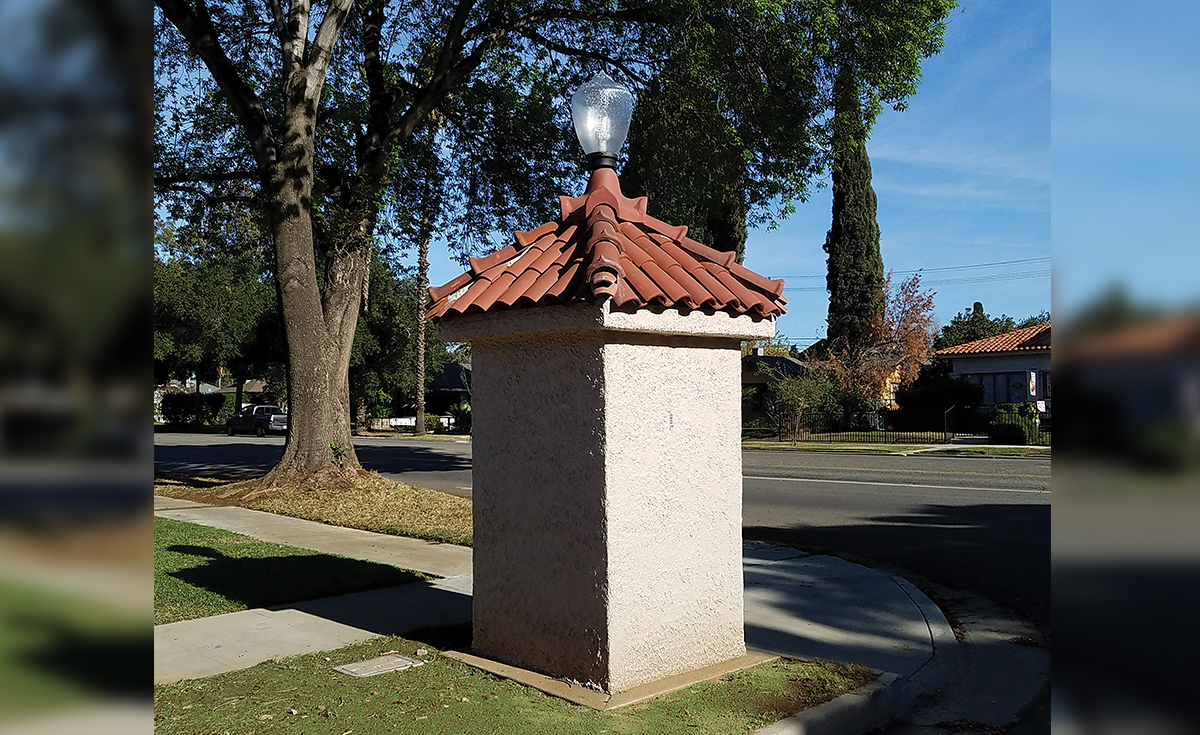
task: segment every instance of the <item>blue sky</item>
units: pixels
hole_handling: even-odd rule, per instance
[[[1196,31],[1200,26],[1200,4],[1192,0],[1157,0],[1141,3],[1084,0],[1054,1],[1053,48],[1052,142],[1054,173],[1053,223],[1055,298],[1065,317],[1110,284],[1121,284],[1136,301],[1172,308],[1196,304],[1200,293],[1200,247],[1196,243],[1200,196],[1197,184],[1200,164],[1200,55],[1196,51]]]
[[[1050,7],[1044,0],[965,0],[949,21],[943,53],[925,62],[921,89],[904,112],[884,110],[868,144],[879,203],[878,217],[884,266],[897,272],[1013,261],[1027,262],[1001,266],[926,272],[923,278],[935,292],[936,316],[943,322],[980,300],[989,313],[1024,317],[1050,308]],[[746,248],[746,265],[764,275],[787,278],[789,312],[778,320],[778,332],[804,345],[824,335],[829,299],[824,289],[825,257],[822,247],[831,219],[831,192],[825,186],[775,231],[751,231]],[[431,251],[431,283],[442,284],[461,272],[443,246]]]

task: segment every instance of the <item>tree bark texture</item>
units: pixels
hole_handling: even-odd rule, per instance
[[[363,247],[332,247],[327,251],[324,290],[319,282],[314,249],[312,213],[312,165],[315,107],[300,105],[290,111],[281,158],[288,165],[274,166],[268,185],[283,320],[287,339],[290,394],[289,416],[290,436],[279,464],[264,479],[264,485],[288,484],[317,475],[339,474],[359,469],[350,428],[349,361],[367,263]]]
[[[416,403],[415,434],[419,436],[425,435],[425,351],[426,325],[425,312],[428,283],[428,253],[432,230],[430,219],[426,214],[422,219],[418,250],[418,287],[417,291],[418,309],[416,344],[416,379],[415,383]]]
[[[367,428],[367,408],[365,396],[360,395],[357,400],[356,406],[355,419],[353,434],[358,435]]]

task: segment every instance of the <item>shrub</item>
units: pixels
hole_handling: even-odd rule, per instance
[[[1012,402],[1008,403],[1000,403],[996,405],[996,411],[997,415],[1020,416],[1032,418],[1039,415],[1035,404],[1031,402]]]
[[[472,426],[472,419],[471,408],[469,404],[462,404],[448,408],[448,413],[453,417],[455,424],[454,429],[456,433],[470,434]]]
[[[988,430],[989,442],[993,444],[1033,445],[1038,443],[1040,433],[1036,423],[1033,419],[1020,416],[1014,413],[1000,413],[990,422]]]
[[[439,416],[436,415],[426,414],[424,418],[425,430],[428,433],[434,433],[441,430],[442,424]]]
[[[1150,468],[1162,470],[1180,471],[1200,464],[1200,447],[1186,423],[1179,421],[1162,421],[1149,425],[1134,443],[1133,452],[1138,463]]]
[[[194,424],[198,423],[209,424],[216,422],[217,417],[225,405],[226,399],[226,394],[200,394],[199,399],[199,418],[196,414],[197,402],[195,393],[167,394],[162,396],[161,410],[165,423],[173,425]]]
[[[214,423],[223,425],[228,418],[237,412],[239,408],[236,404],[236,394],[224,394],[225,399],[221,407],[214,418]]]

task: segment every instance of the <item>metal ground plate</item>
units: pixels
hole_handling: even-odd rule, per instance
[[[362,661],[338,666],[333,670],[356,677],[368,677],[396,671],[400,671],[423,665],[424,661],[395,654],[389,654]]]

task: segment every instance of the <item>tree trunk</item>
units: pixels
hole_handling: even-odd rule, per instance
[[[359,396],[357,400],[355,424],[353,434],[358,435],[367,428],[367,409],[365,396]]]
[[[234,413],[239,413],[242,407],[244,382],[241,375],[234,376],[235,387],[235,400]]]
[[[365,248],[343,243],[341,247],[331,247],[326,254],[324,293],[319,284],[315,258],[311,206],[312,173],[312,121],[298,112],[288,123],[281,159],[294,165],[275,167],[267,183],[276,255],[276,266],[288,352],[290,437],[280,461],[263,480],[264,488],[314,479],[323,484],[344,480],[359,469],[350,430],[349,363],[366,266]],[[368,238],[370,234],[365,224],[358,230]]]
[[[425,344],[426,326],[425,311],[428,282],[428,252],[432,229],[429,215],[423,215],[419,237],[418,278],[418,289],[417,296],[418,302],[416,360],[416,404],[415,435],[420,436],[425,435]]]

